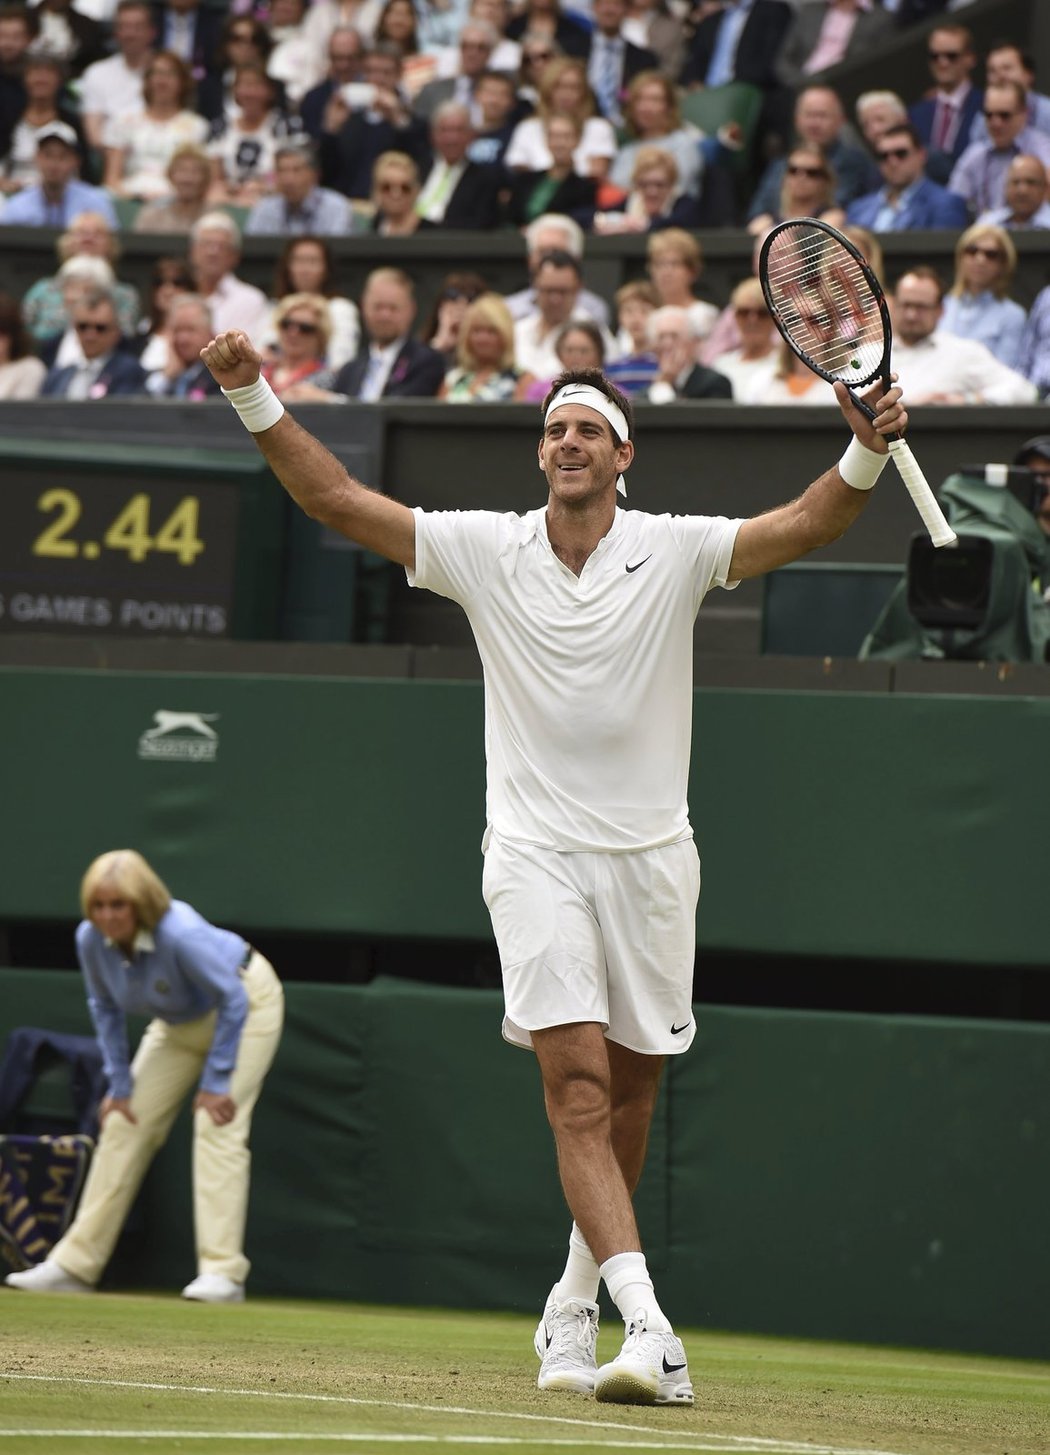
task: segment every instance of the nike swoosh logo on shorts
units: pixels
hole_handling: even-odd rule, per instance
[[[625,567],[627,573],[632,573],[637,570],[651,558],[651,552],[650,555],[633,565],[627,563]]]
[[[691,1021],[687,1019],[687,1022],[680,1026],[673,1025],[670,1029],[672,1034],[676,1035],[681,1033],[688,1029]]]

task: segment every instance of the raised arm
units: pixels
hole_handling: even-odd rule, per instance
[[[258,422],[264,422],[280,407],[265,384],[259,391],[265,396],[261,416],[243,413],[244,399],[234,396],[242,418],[249,427],[259,449],[282,485],[307,514],[370,550],[412,569],[415,563],[415,519],[410,509],[355,480],[320,442],[285,413],[259,431]],[[260,385],[261,358],[245,333],[235,330],[220,334],[201,351],[201,358],[224,391],[245,390]]]
[[[789,563],[839,538],[863,511],[882,463],[876,456],[888,457],[887,437],[905,430],[908,416],[901,401],[901,390],[895,387],[883,394],[880,384],[863,396],[876,415],[874,425],[854,406],[844,385],[838,382],[833,386],[841,409],[855,436],[840,463],[820,476],[797,499],[742,523],[737,535],[729,575],[731,581],[757,576]]]

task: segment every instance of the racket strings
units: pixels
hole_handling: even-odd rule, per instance
[[[823,231],[802,226],[785,229],[774,237],[766,261],[766,273],[771,303],[792,346],[822,375],[856,385],[868,382],[880,373],[885,343],[883,323],[878,301],[861,266],[849,251]]]

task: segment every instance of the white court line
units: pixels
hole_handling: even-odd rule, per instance
[[[34,1429],[30,1430],[0,1430],[0,1443],[7,1438],[77,1439],[192,1440],[316,1442],[441,1444],[446,1445],[510,1446],[525,1449],[540,1446],[545,1448],[690,1451],[711,1452],[721,1455],[741,1448],[718,1443],[690,1444],[653,1441],[639,1442],[537,1437],[536,1439],[494,1435],[432,1435],[413,1433],[372,1434],[343,1432],[307,1433],[297,1432],[217,1431],[97,1430]],[[815,1455],[824,1455],[826,1447],[810,1446]],[[781,1447],[766,1447],[776,1455]],[[796,1448],[793,1444],[784,1453],[790,1455]]]
[[[423,1404],[405,1401],[369,1399],[347,1396],[276,1391],[265,1389],[225,1389],[220,1387],[172,1385],[152,1382],[97,1379],[79,1376],[52,1376],[0,1371],[0,1378],[27,1382],[56,1383],[162,1392],[289,1400],[485,1418],[562,1424],[583,1429],[616,1430],[640,1434],[667,1436],[668,1429],[619,1422],[466,1407]],[[684,1449],[761,1450],[771,1455],[900,1455],[900,1452],[883,1451],[868,1447],[861,1449],[749,1436],[738,1436],[710,1431],[677,1431],[677,1437],[691,1442],[716,1441],[718,1446],[693,1443],[676,1447]],[[560,1443],[548,1438],[543,1443]]]

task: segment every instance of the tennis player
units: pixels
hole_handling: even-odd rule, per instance
[[[621,508],[617,498],[634,455],[631,403],[596,370],[569,371],[556,378],[544,402],[537,461],[550,490],[546,506],[524,513],[416,511],[364,486],[288,415],[259,375],[260,356],[244,333],[226,332],[201,353],[283,486],[309,515],[406,568],[408,581],[458,602],[468,614],[486,676],[487,802],[483,886],[504,970],[506,1040],[535,1050],[565,1196],[574,1218],[565,1269],[549,1295],[536,1335],[540,1388],[592,1392],[598,1400],[636,1404],[691,1404],[693,1396],[685,1351],[658,1303],[632,1208],[665,1057],[686,1051],[696,1033],[691,1004],[699,868],[686,802],[691,732],[693,623],[706,592],[784,565],[838,538],[859,515],[887,458],[885,438],[908,424],[898,388],[869,390],[874,426],[834,387],[853,436],[842,458],[792,502],[753,519],[659,516]],[[602,1278],[626,1325],[622,1349],[612,1361],[597,1367],[598,1291]]]

